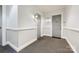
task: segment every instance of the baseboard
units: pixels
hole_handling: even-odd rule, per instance
[[[52,36],[52,38],[63,39],[60,37]]]
[[[34,39],[32,40],[27,42],[21,46],[19,47],[17,47],[10,42],[8,40],[7,44],[9,45],[17,52],[21,51],[22,49],[28,46],[37,40],[38,39]]]
[[[47,35],[43,34],[42,36],[41,34],[41,37],[46,36],[52,37],[52,35]]]
[[[78,53],[74,47],[70,42],[67,37],[66,39],[65,37],[66,42],[67,41],[74,53]]]
[[[7,41],[7,44],[11,47],[17,52],[18,52],[18,47],[17,47],[11,43],[12,42]]]
[[[31,40],[27,42],[23,45],[18,48],[18,51],[20,51],[24,48],[35,42],[37,39],[32,39],[34,40]]]

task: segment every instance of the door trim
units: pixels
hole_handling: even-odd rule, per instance
[[[4,5],[2,5],[2,46],[3,46],[7,45],[6,40],[6,6]]]

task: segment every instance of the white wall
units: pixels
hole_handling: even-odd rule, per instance
[[[17,18],[18,17],[17,13],[18,15],[17,10],[17,6],[15,5],[11,6],[13,5],[7,5],[6,9],[6,13],[7,23],[7,27],[17,28],[16,27],[18,26],[17,21],[18,21]]]
[[[14,30],[13,29],[17,28],[18,24],[17,21],[18,23],[17,15],[18,17],[17,13],[18,15],[17,10],[18,12],[17,7],[16,5],[6,5],[6,17],[7,21],[6,26],[7,30],[6,31],[6,39],[7,37],[6,41],[11,43],[12,44],[17,47],[18,45],[18,32]]]
[[[19,47],[25,44],[27,44],[28,40],[30,43],[30,41],[38,39],[37,38],[37,32],[35,31],[38,31],[34,28],[32,29],[28,29],[21,31],[19,31],[18,35],[19,43]]]
[[[78,52],[79,52],[79,6],[74,5],[76,6],[73,5],[71,6],[67,6],[65,10],[65,19],[64,19],[66,23],[65,26],[67,28],[64,28],[64,37],[67,38],[68,41],[70,42],[74,49],[75,50]]]
[[[36,10],[34,6],[23,6],[19,5],[21,6],[17,6],[13,5],[15,6],[6,6],[6,10],[7,14],[6,13],[7,19],[7,27],[6,25],[7,29],[7,40],[8,44],[12,46],[14,49],[18,51],[19,50],[25,47],[33,42],[37,40],[37,23],[34,21],[33,16],[34,14],[40,12]]]
[[[67,9],[68,7],[67,12],[67,19],[66,17],[67,21],[66,25],[67,27],[78,28],[79,30],[79,19],[78,21],[79,17],[79,6],[68,6]]]
[[[18,6],[18,19],[19,19],[18,23],[19,25],[18,26],[23,28],[30,27],[36,27],[36,23],[34,22],[33,15],[34,15],[36,11],[34,7],[35,6]]]
[[[7,42],[9,42],[15,46],[16,47],[18,47],[18,31],[12,30],[7,30],[7,32],[6,36]]]
[[[2,27],[2,6],[0,6],[0,27]],[[2,42],[2,29],[0,29],[0,45]]]
[[[29,42],[37,39],[37,28],[36,30],[37,26],[37,22],[34,21],[33,16],[35,13],[39,13],[37,12],[36,11],[36,10],[34,6],[18,6],[18,28],[26,28],[28,29],[19,31],[19,37],[18,35],[19,39],[19,46],[21,46],[25,44],[29,41]]]

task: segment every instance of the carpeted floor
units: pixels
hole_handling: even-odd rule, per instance
[[[8,45],[7,45],[3,47],[0,45],[0,53],[15,53],[17,52],[13,49]]]
[[[39,38],[37,41],[25,48],[18,53],[73,53],[72,49],[70,47],[66,41],[65,39],[61,39],[53,38],[46,36]],[[16,53],[16,51],[11,48],[11,47],[7,45],[7,46],[2,47],[1,45],[0,48],[0,53]]]
[[[39,38],[37,41],[25,48],[18,53],[73,53],[72,49],[71,48],[68,44],[66,40],[65,39],[61,39],[53,38],[46,36]]]

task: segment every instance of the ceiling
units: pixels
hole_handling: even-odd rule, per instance
[[[63,9],[65,6],[63,5],[38,5],[34,7],[38,8],[36,9],[38,10],[45,13],[47,12],[51,12],[55,10]]]
[[[66,6],[64,5],[20,5],[20,7],[22,7],[26,8],[26,6],[28,10],[32,10],[34,12],[38,12],[36,11],[43,13],[43,14],[48,13],[50,13],[56,10],[59,10],[64,8]]]

